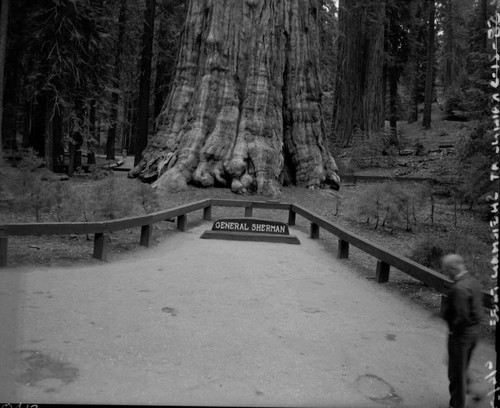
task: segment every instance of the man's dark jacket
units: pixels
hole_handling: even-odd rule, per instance
[[[482,300],[483,296],[479,284],[471,274],[467,272],[456,279],[451,288],[448,294],[447,304],[444,313],[444,318],[447,322],[450,330],[450,334],[459,335],[479,328],[479,325],[483,311]]]

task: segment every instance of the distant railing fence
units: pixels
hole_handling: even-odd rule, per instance
[[[187,214],[203,209],[203,220],[212,220],[212,207],[241,207],[245,209],[245,217],[252,217],[254,209],[260,209],[283,210],[288,211],[288,225],[295,226],[297,214],[310,221],[310,239],[319,239],[321,228],[338,237],[338,244],[337,257],[341,259],[348,259],[350,244],[371,255],[377,259],[375,279],[378,283],[388,282],[391,265],[441,293],[446,293],[452,282],[446,276],[382,247],[336,225],[299,205],[272,201],[231,200],[226,199],[207,199],[142,216],[97,222],[59,223],[20,223],[0,224],[0,267],[7,267],[8,245],[8,237],[24,235],[58,235],[81,234],[94,234],[93,257],[102,260],[106,260],[107,254],[108,233],[120,230],[141,227],[140,245],[148,247],[150,243],[153,224],[177,217],[177,230],[186,231],[187,227]],[[490,293],[483,292],[483,303],[485,307],[491,309],[493,305],[493,299]],[[446,296],[442,295],[442,307],[446,301]]]

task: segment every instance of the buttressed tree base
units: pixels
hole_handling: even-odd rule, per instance
[[[155,136],[150,140],[144,152],[142,160],[128,175],[173,190],[183,189],[189,184],[205,187],[228,186],[236,193],[255,192],[274,196],[279,195],[281,185],[293,184],[306,187],[327,185],[338,190],[340,182],[335,161],[326,147],[320,85],[318,21],[320,2],[316,0],[190,0],[175,77],[170,93],[157,120]]]

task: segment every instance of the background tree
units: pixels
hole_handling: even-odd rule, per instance
[[[177,69],[172,89],[159,117],[156,135],[149,143],[142,160],[129,175],[146,180],[160,179],[157,184],[173,189],[184,188],[188,182],[205,187],[217,185],[231,186],[234,192],[256,191],[260,193],[279,194],[279,183],[294,182],[301,185],[312,186],[327,182],[337,187],[339,182],[334,161],[324,144],[324,132],[318,64],[318,33],[319,1],[304,2],[296,0],[283,1],[235,0],[223,3],[205,0],[192,0],[189,4]]]
[[[140,83],[138,100],[137,131],[135,155],[134,164],[137,165],[142,157],[142,153],[147,144],[149,128],[149,112],[150,92],[151,70],[152,51],[153,41],[156,0],[146,0],[146,8],[144,16],[144,29],[143,33],[140,72]]]
[[[422,122],[423,127],[427,129],[431,127],[431,119],[434,85],[434,69],[435,47],[435,0],[427,0],[427,5],[428,18],[427,27],[427,52],[426,65],[425,88],[425,95],[424,108]]]
[[[9,10],[9,0],[3,0],[0,4],[0,71],[0,166],[3,162],[3,138],[2,129],[3,107],[4,81],[5,53],[6,54],[7,31]]]
[[[106,158],[114,160],[115,158],[115,150],[116,136],[118,125],[118,111],[120,80],[121,62],[121,58],[125,28],[127,8],[127,0],[120,0],[120,8],[118,20],[118,35],[115,43],[114,68],[112,80],[112,91],[111,108],[106,146]]]
[[[362,131],[370,138],[384,126],[384,40],[385,2],[366,0],[339,0],[339,29],[340,33],[338,53],[338,62],[333,115],[333,140],[338,144],[344,146],[348,145],[356,128]]]
[[[397,104],[399,98],[398,89],[398,85],[401,77],[407,65],[410,51],[408,28],[411,24],[412,12],[412,3],[395,0],[388,0],[386,8],[387,20],[386,36],[385,40],[386,44],[387,81],[389,90],[389,120],[391,132],[391,137],[393,142],[397,140],[397,121],[400,119],[398,115]]]
[[[5,93],[10,115],[3,114],[11,121],[2,128],[7,132],[6,138],[16,140],[16,135],[19,129],[23,135],[24,146],[32,146],[45,160],[46,166],[51,169],[61,160],[63,151],[63,141],[73,147],[74,159],[78,145],[82,143],[85,135],[85,118],[90,101],[98,95],[102,95],[108,70],[105,64],[108,47],[106,31],[108,21],[105,8],[102,0],[89,0],[78,2],[45,0],[32,5],[26,0],[15,2],[11,14],[13,18],[8,42],[7,63],[9,67],[9,92]],[[63,140],[63,134],[68,136]]]
[[[157,16],[158,22],[154,24],[157,29],[155,36],[156,45],[154,47],[153,58],[155,62],[153,65],[154,84],[153,95],[153,107],[152,111],[154,120],[160,113],[162,107],[171,89],[176,67],[176,60],[179,52],[179,48],[181,41],[182,28],[186,18],[187,4],[187,0],[164,0],[159,2]]]

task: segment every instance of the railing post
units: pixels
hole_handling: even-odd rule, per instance
[[[212,206],[208,206],[204,208],[203,212],[203,216],[204,220],[210,221],[212,218],[212,214],[211,216],[212,210]]]
[[[385,283],[389,281],[389,279],[390,265],[382,261],[377,261],[376,278],[376,282],[381,283]]]
[[[338,259],[347,259],[349,256],[349,244],[348,242],[341,239],[339,239],[338,242],[338,248],[337,255]]]
[[[253,209],[252,205],[245,207],[245,217],[252,217],[253,213]]]
[[[0,267],[5,267],[7,266],[8,246],[8,236],[5,229],[0,229]]]
[[[105,261],[107,257],[107,235],[103,233],[95,233],[94,240],[94,246],[93,257],[102,261]]]
[[[187,216],[188,215],[184,214],[177,217],[177,229],[184,232],[187,228]]]
[[[444,295],[441,296],[440,311],[440,316],[443,317],[444,317],[444,313],[447,307],[448,301],[448,296]]]
[[[288,225],[290,226],[294,226],[296,222],[296,212],[291,209],[289,210],[288,221]]]
[[[144,225],[141,227],[141,231],[140,244],[142,246],[149,247],[149,243],[152,235],[152,225]]]
[[[311,222],[310,227],[310,238],[313,239],[318,239],[319,237],[319,225]]]

